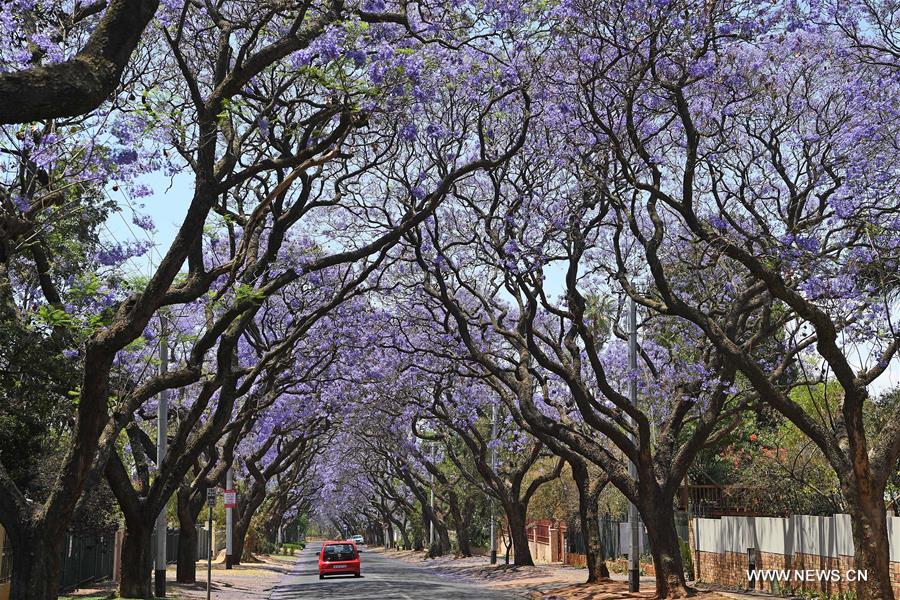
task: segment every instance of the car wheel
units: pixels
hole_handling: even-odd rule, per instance
[[[319,579],[324,579],[325,576],[322,574],[320,574],[319,577]]]
[[[356,573],[355,572],[354,577],[358,578],[362,576],[361,575],[360,573]]]

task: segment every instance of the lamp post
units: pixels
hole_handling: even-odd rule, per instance
[[[499,408],[496,402],[492,408],[492,429],[491,438],[492,442],[491,457],[491,470],[496,473],[497,463],[497,451],[496,447],[498,432],[498,418]],[[496,526],[495,503],[491,497],[490,536],[490,564],[497,564],[497,545]]]
[[[166,544],[167,528],[166,509],[165,504],[160,511],[156,523],[156,532],[157,538],[155,562],[155,584],[154,595],[161,598],[166,596]],[[159,393],[158,402],[157,469],[161,470],[166,455],[167,443],[168,397],[168,390],[163,390]],[[167,324],[164,317],[160,314],[160,332],[159,349],[160,361],[159,372],[164,375],[168,370]]]
[[[637,592],[640,588],[640,569],[639,565],[640,543],[640,520],[636,503],[631,503],[629,510],[630,534],[631,545],[629,553],[629,592]],[[628,358],[630,374],[629,383],[629,400],[632,405],[637,405],[637,385],[636,381],[637,361],[637,321],[635,301],[632,297],[629,301],[629,337]],[[637,481],[637,465],[633,462],[629,463],[629,474],[633,481]],[[632,442],[637,443],[636,435],[632,432],[631,436]],[[631,423],[635,425],[633,418]]]
[[[226,559],[225,566],[227,570],[232,568],[233,555],[233,508],[226,506]],[[226,475],[226,491],[233,490],[233,468],[228,468]]]
[[[431,518],[429,524],[429,541],[432,548],[434,547],[435,541],[434,505],[434,476],[433,472],[430,472],[430,504]],[[434,442],[431,442],[431,458],[432,466],[434,463]]]

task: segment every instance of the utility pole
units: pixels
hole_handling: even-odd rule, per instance
[[[640,547],[640,523],[637,505],[633,502],[629,508],[630,534],[631,544],[629,554],[629,592],[637,592],[640,588],[640,569],[639,565]],[[637,402],[637,384],[636,380],[637,364],[637,326],[636,305],[634,299],[629,298],[629,341],[628,356],[630,376],[629,381],[629,400],[633,407]],[[633,481],[637,482],[637,465],[633,462],[629,463],[629,474]],[[637,444],[637,436],[633,433],[631,437],[633,443]],[[637,425],[632,418],[632,426]]]
[[[226,569],[232,569],[233,551],[233,508],[226,506]],[[233,468],[228,468],[226,475],[226,490],[234,490],[233,477]]]
[[[155,596],[162,598],[166,596],[166,546],[167,530],[166,507],[164,504],[156,520],[156,530],[157,540],[155,562]],[[167,444],[168,398],[168,390],[163,389],[158,395],[158,412],[157,459],[156,463],[158,471],[162,469],[163,462],[166,456]],[[160,313],[160,328],[159,351],[160,363],[159,370],[160,374],[165,374],[168,370],[167,322],[164,316]]]
[[[434,538],[435,534],[434,511],[434,475],[432,471],[430,474],[430,499],[431,515],[432,517],[430,521],[429,536],[430,546],[434,547],[435,540]],[[431,442],[431,461],[434,466],[434,442]]]
[[[492,429],[491,438],[492,442],[491,459],[491,470],[496,473],[497,465],[497,447],[498,428],[499,408],[496,401],[492,408]],[[497,544],[496,527],[495,502],[493,498],[490,498],[491,509],[490,522],[490,564],[497,564]]]
[[[210,600],[211,596],[211,573],[212,557],[214,549],[212,536],[213,528],[213,510],[217,501],[217,489],[214,487],[208,487],[206,491],[207,499],[208,521],[207,533],[208,537],[207,576],[207,592],[206,599]]]

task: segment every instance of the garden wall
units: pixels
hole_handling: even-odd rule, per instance
[[[833,516],[813,516],[799,515],[786,518],[760,517],[724,517],[716,519],[693,519],[691,523],[690,544],[696,570],[699,566],[699,580],[746,589],[752,588],[773,592],[789,589],[817,590],[833,593],[849,590],[853,585],[853,579],[861,576],[855,572],[853,558],[854,548],[849,515],[838,514]],[[896,593],[900,595],[900,518],[888,516],[892,576]],[[782,580],[752,581],[747,577],[752,557],[756,571],[777,571]]]

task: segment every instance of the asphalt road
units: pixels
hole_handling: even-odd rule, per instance
[[[322,543],[312,542],[302,553],[292,572],[284,578],[271,594],[271,600],[313,599],[324,600],[356,600],[365,599],[398,600],[511,600],[523,597],[512,593],[492,591],[479,586],[454,582],[449,578],[439,577],[425,570],[396,559],[390,559],[380,554],[361,552],[361,579],[352,576],[328,577],[322,581],[318,578],[317,555]]]

